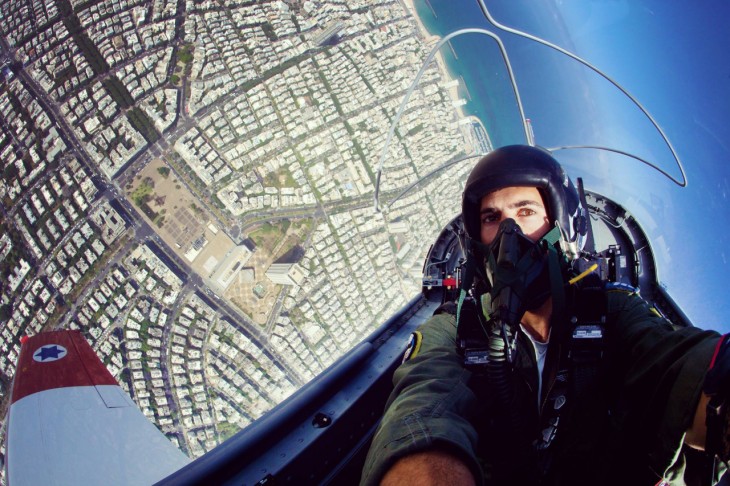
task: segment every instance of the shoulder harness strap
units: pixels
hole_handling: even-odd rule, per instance
[[[572,373],[572,391],[578,396],[585,392],[589,389],[598,377],[600,361],[603,357],[605,328],[607,311],[607,303],[606,292],[597,276],[584,284],[575,294],[570,322],[571,332],[568,345],[568,356]]]

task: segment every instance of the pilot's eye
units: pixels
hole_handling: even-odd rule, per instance
[[[518,212],[518,216],[523,217],[527,217],[536,214],[536,211],[530,208],[524,207],[526,208],[521,208]]]
[[[483,213],[482,216],[482,224],[486,224],[496,222],[499,220],[499,214],[495,212],[491,212],[489,213]]]

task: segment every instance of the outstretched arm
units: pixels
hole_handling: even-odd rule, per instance
[[[693,447],[704,450],[711,454],[718,456],[721,460],[727,463],[730,458],[730,410],[730,360],[730,335],[725,334],[717,343],[705,377],[702,394],[692,424],[685,437],[685,443]]]
[[[709,393],[703,393],[705,379],[720,337],[717,332],[691,328],[676,328],[655,313],[640,297],[610,290],[607,294],[610,312],[615,308],[619,311],[609,317],[614,325],[611,340],[618,353],[614,368],[622,379],[619,391],[622,409],[626,411],[622,418],[622,427],[629,442],[636,447],[637,453],[649,453],[650,468],[662,475],[676,465],[677,452],[683,443],[698,449],[705,449],[708,435],[705,419]]]
[[[419,352],[415,352],[396,371],[393,378],[394,388],[381,423],[375,434],[363,471],[361,486],[373,486],[379,484],[386,475],[396,480],[407,478],[406,484],[437,484],[413,480],[412,474],[436,474],[445,467],[465,466],[468,477],[478,481],[480,472],[475,453],[477,434],[469,420],[479,409],[476,399],[468,384],[471,374],[463,366],[456,352],[455,338],[456,332],[455,317],[447,314],[439,314],[428,320],[420,329],[422,338]],[[449,465],[449,459],[457,463]]]
[[[408,484],[415,484],[423,486],[436,486],[440,485],[459,486],[475,486],[475,480],[469,469],[463,462],[452,455],[441,451],[425,451],[404,457],[395,463],[393,467],[387,472],[382,481],[380,486],[398,486]]]

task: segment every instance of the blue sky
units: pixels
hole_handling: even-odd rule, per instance
[[[730,46],[730,2],[711,0],[697,3],[631,0],[487,0],[487,6],[498,22],[538,36],[576,53],[614,78],[645,106],[668,136],[683,163],[689,185],[683,189],[655,171],[629,159],[576,151],[556,153],[574,175],[585,176],[587,187],[612,197],[632,211],[651,238],[662,283],[696,325],[730,332],[730,298],[726,297],[730,286],[730,202],[730,57],[726,51]],[[534,127],[538,144],[546,146],[593,143],[628,150],[655,162],[672,176],[681,179],[679,168],[657,132],[636,107],[613,86],[589,70],[547,49],[509,34],[502,35],[515,68],[520,89]],[[464,22],[485,26],[471,5],[462,4]],[[435,6],[444,0],[430,0]]]
[[[730,331],[730,325],[724,318],[730,311],[730,301],[726,290],[730,285],[730,251],[726,248],[730,238],[730,220],[727,196],[730,191],[730,122],[730,58],[727,54],[730,38],[726,24],[730,17],[730,3],[717,1],[692,4],[675,2],[570,0],[544,3],[544,16],[553,20],[556,27],[519,14],[522,5],[513,1],[505,8],[495,2],[492,13],[500,22],[536,33],[575,52],[603,70],[625,87],[647,108],[667,134],[684,164],[689,185],[683,189],[630,162],[611,165],[612,182],[603,181],[604,185],[634,202],[625,201],[652,236],[662,282],[697,325]],[[653,131],[630,105],[618,103],[608,90],[598,90],[601,95],[594,102],[607,129],[604,138],[620,145],[627,142],[645,152],[675,177],[679,177],[679,171]],[[536,2],[529,2],[530,10],[537,14]]]

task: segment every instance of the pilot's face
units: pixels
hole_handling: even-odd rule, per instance
[[[487,194],[482,198],[480,207],[481,241],[485,244],[490,244],[496,236],[500,223],[507,218],[512,218],[520,227],[523,233],[534,242],[541,237],[549,230],[550,226],[545,206],[539,191],[534,187],[507,187]]]

